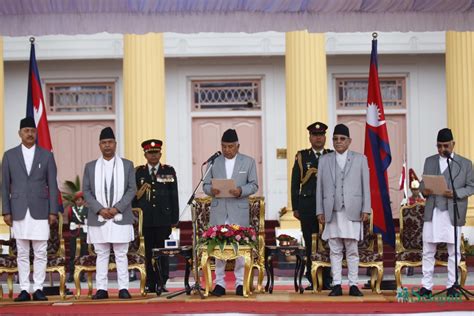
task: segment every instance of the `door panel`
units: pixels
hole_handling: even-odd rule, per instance
[[[105,127],[110,126],[114,128],[115,124],[113,120],[107,120],[105,121],[57,121],[49,122],[50,131],[55,159],[58,171],[58,182],[60,190],[64,190],[64,181],[69,180],[73,181],[78,174],[82,182],[82,178],[85,164],[90,161],[96,159],[100,156],[99,145],[98,147],[100,131]]]
[[[239,152],[247,155],[255,159],[257,166],[257,172],[259,189],[256,194],[261,195],[263,186],[262,171],[262,152],[261,129],[261,119],[258,117],[237,117],[233,118],[194,118],[192,121],[192,152],[193,174],[193,184],[197,184],[201,177],[201,164],[205,161],[213,154],[221,149],[221,138],[224,131],[230,128],[236,129],[239,139],[240,147]],[[198,195],[205,195],[200,187],[197,192]],[[203,172],[206,172],[204,167]]]

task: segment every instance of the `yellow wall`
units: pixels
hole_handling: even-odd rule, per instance
[[[448,127],[452,129],[456,143],[455,147],[455,151],[461,155],[470,159],[474,159],[474,138],[472,135],[472,125],[474,121],[474,32],[451,32],[446,32],[446,83],[447,105]],[[469,202],[468,219],[468,226],[474,226],[474,197],[471,197]]]
[[[4,147],[4,92],[4,72],[3,49],[3,37],[0,36],[0,120],[1,124],[0,131],[0,151],[3,157]],[[9,233],[8,227],[3,221],[3,216],[0,222],[0,234]],[[0,203],[1,201],[1,195],[0,197]]]
[[[143,151],[140,145],[142,141],[152,138],[165,139],[165,78],[163,40],[163,34],[150,33],[145,35],[136,35],[126,34],[124,37],[124,52],[123,65],[124,87],[124,117],[125,157],[133,161],[135,165],[144,164],[145,160],[143,156]],[[166,157],[164,152],[162,160],[164,162]]]

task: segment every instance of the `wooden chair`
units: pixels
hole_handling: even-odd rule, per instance
[[[423,246],[423,229],[424,203],[418,203],[411,205],[406,205],[401,208],[399,217],[400,225],[400,231],[396,235],[395,275],[397,288],[402,287],[401,276],[401,271],[403,267],[417,267],[422,266]],[[437,252],[435,256],[435,266],[447,266],[448,256],[446,243],[440,243],[437,248]],[[461,273],[461,278],[460,285],[464,286],[467,276],[467,269],[466,260],[464,252],[464,243],[461,235],[461,260],[459,266]]]
[[[363,223],[363,239],[358,242],[359,258],[359,267],[373,268],[371,278],[371,290],[379,294],[381,293],[380,287],[383,277],[384,268],[383,265],[383,244],[381,235],[373,233],[373,221],[371,216],[369,221]],[[320,225],[320,233],[316,234],[316,250],[312,257],[312,275],[313,283],[315,286],[313,291],[321,292],[323,284],[322,267],[331,267],[330,258],[330,252],[328,243],[322,239],[322,233],[324,229],[323,225]],[[348,267],[345,258],[342,265]]]
[[[142,231],[143,215],[141,208],[134,208],[132,211],[137,220],[133,224],[135,238],[130,243],[127,255],[128,261],[128,269],[131,270],[137,269],[140,273],[140,292],[142,296],[146,296],[145,287],[146,277],[144,239]],[[76,246],[75,269],[74,278],[76,290],[76,298],[80,298],[81,293],[80,274],[83,271],[87,272],[88,286],[88,297],[92,297],[92,273],[96,271],[96,261],[97,257],[93,250],[92,245],[89,245],[89,255],[79,257],[80,245],[80,241],[78,238]],[[108,267],[109,271],[115,271],[116,269],[115,257],[112,251]]]
[[[62,234],[63,220],[62,214],[58,214],[58,221],[54,224],[50,226],[50,236],[47,243],[47,263],[46,272],[55,272],[59,273],[60,279],[60,285],[59,290],[61,299],[65,299],[66,264],[65,255],[65,246],[63,236]],[[17,261],[17,253],[16,240],[12,238],[9,240],[0,240],[0,245],[5,245],[9,246],[9,253],[0,255],[0,275],[7,272],[7,281],[9,292],[9,298],[13,298],[13,275],[18,272]],[[0,285],[0,299],[3,298],[3,290]],[[32,266],[34,256],[33,255],[33,250],[31,249],[31,264]]]
[[[249,225],[254,228],[257,234],[257,248],[254,255],[250,280],[253,281],[253,271],[256,269],[258,273],[257,292],[264,292],[263,283],[263,279],[265,272],[265,206],[264,197],[249,197]],[[198,239],[209,226],[210,216],[210,207],[212,199],[211,197],[205,197],[201,198],[196,198],[194,201],[193,206],[196,213],[197,227],[198,231],[197,233]]]

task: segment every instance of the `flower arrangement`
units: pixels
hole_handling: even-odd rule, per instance
[[[283,246],[297,245],[297,239],[289,235],[285,234],[280,234],[277,238],[277,239],[282,247]]]
[[[231,245],[234,249],[235,253],[238,253],[239,245],[243,245],[255,247],[257,238],[254,228],[250,227],[245,227],[234,224],[230,225],[226,224],[224,225],[219,225],[213,226],[207,229],[202,235],[199,242],[202,245],[207,245],[208,252],[212,252],[217,245],[222,252],[226,245]]]

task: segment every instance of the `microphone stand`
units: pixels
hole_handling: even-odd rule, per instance
[[[454,181],[452,176],[451,165],[449,161],[452,160],[451,155],[446,155],[447,159],[448,167],[450,182],[452,187],[453,193],[453,200],[454,218],[453,223],[454,221],[454,237],[455,259],[455,281],[452,287],[457,290],[469,301],[469,296],[474,296],[474,294],[461,286],[458,282],[458,233],[457,220],[460,218],[458,209],[457,198],[458,198],[456,190],[454,186]],[[441,291],[432,295],[435,296],[447,292],[447,288]]]
[[[204,174],[195,188],[188,201],[185,209],[190,208],[192,216],[193,236],[193,242],[192,249],[193,261],[194,277],[195,281],[194,285],[184,289],[168,294],[166,299],[170,299],[185,293],[189,293],[192,291],[199,294],[200,298],[203,299],[205,298],[202,292],[202,289],[200,285],[200,279],[198,267],[198,257],[197,250],[198,252],[197,237],[197,220],[196,215],[195,208],[191,206],[194,204],[195,195],[197,190],[203,182],[205,178],[212,168],[214,163],[214,159],[209,162],[209,166]]]

